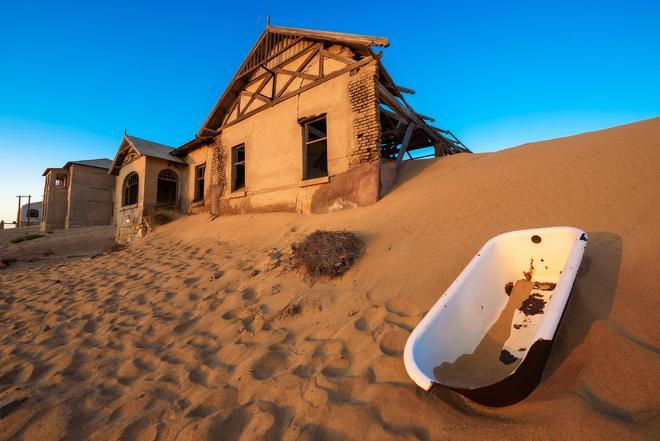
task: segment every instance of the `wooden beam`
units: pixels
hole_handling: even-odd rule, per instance
[[[405,154],[407,150],[408,144],[416,125],[414,122],[409,122],[401,147],[396,160],[395,167],[395,174],[398,174],[399,168]]]
[[[396,88],[400,91],[404,93],[413,94],[413,95],[416,93],[415,90],[410,89],[399,85],[395,85]]]
[[[279,74],[289,75],[305,79],[314,80],[320,79],[319,78],[319,76],[305,73],[303,72],[293,71],[285,69],[276,69],[275,72]]]
[[[257,109],[253,110],[234,120],[224,125],[221,129],[232,125],[258,112],[271,107],[279,103],[304,92],[325,82],[351,71],[351,70],[359,68],[375,60],[373,57],[369,56],[342,69],[333,72],[313,82],[282,96],[279,96],[268,104]]]
[[[243,110],[247,109],[248,106],[255,98],[267,103],[271,101],[270,98],[258,92],[242,91],[239,95],[245,96],[250,98],[250,99]]]
[[[417,112],[414,112],[418,117],[424,120],[427,120],[431,122],[435,122],[435,119],[431,117],[427,116],[424,115]]]
[[[241,92],[241,95],[246,94],[251,97],[245,107],[242,113],[249,107],[256,98],[258,98],[267,103],[270,101],[269,99],[260,93],[264,89],[265,85],[269,82],[270,78],[265,78],[263,81],[254,93],[245,90]]]
[[[353,44],[367,47],[372,46],[387,47],[389,44],[389,40],[384,37],[371,36],[325,31],[320,31],[297,28],[291,28],[272,26],[270,26],[269,31],[276,34],[307,37],[313,39],[349,44]]]
[[[320,49],[318,46],[316,49],[312,51],[296,70],[298,72],[302,72],[316,55],[319,53]],[[292,76],[287,81],[284,86],[280,91],[276,97],[281,97],[285,93],[287,89],[296,77]]]
[[[342,62],[347,65],[355,62],[356,60],[337,54],[335,54],[326,50],[323,50],[322,53],[325,57],[331,58],[339,61]]]
[[[317,44],[312,44],[304,48],[273,66],[270,67],[271,70],[278,68],[286,64],[299,58],[309,52],[317,48]],[[263,78],[270,75],[267,71],[261,74],[250,80],[245,83],[245,87],[248,87],[253,84],[259,81]],[[261,67],[261,65],[255,67],[255,69]],[[271,61],[270,59],[266,62]]]
[[[377,81],[376,88],[379,95],[384,104],[385,104],[397,112],[405,116],[410,121],[414,122],[430,135],[432,140],[440,141],[442,138],[438,133],[434,131],[426,124],[413,112],[408,109],[402,104],[381,84]]]

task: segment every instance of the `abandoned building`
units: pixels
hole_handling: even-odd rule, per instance
[[[128,242],[133,240],[144,220],[160,211],[174,210],[188,213],[203,209],[208,185],[206,166],[208,149],[200,149],[182,157],[173,155],[174,148],[161,144],[125,134],[110,168],[109,173],[117,176],[115,196],[115,216],[117,224],[116,240],[120,242]]]
[[[109,225],[113,223],[113,197],[115,185],[115,178],[107,173],[112,161],[108,159],[95,159],[68,162],[61,168],[47,168],[43,174],[45,178],[41,224],[42,230],[88,226]]]
[[[208,209],[214,214],[273,211],[324,212],[374,203],[394,185],[399,168],[406,155],[411,160],[413,151],[430,147],[435,157],[469,151],[451,132],[432,126],[434,119],[416,112],[406,101],[404,94],[415,94],[413,90],[397,85],[382,64],[382,52],[376,53],[372,47],[388,47],[387,38],[301,29],[267,26],[239,68],[193,140],[175,149],[170,147],[126,135],[122,141],[110,172],[117,175],[116,210],[119,240],[129,240],[140,225],[144,228],[143,217],[164,206],[184,212]]]
[[[42,201],[32,202],[22,205],[20,211],[20,217],[17,224],[17,227],[31,226],[35,225],[39,225],[41,220],[42,206]]]

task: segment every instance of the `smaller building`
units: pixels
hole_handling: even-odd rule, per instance
[[[18,227],[39,225],[41,221],[42,207],[42,201],[36,202],[31,202],[22,206],[21,209],[21,213],[19,222]]]
[[[45,178],[43,206],[41,222],[41,230],[87,226],[106,225],[113,224],[113,200],[115,183],[114,176],[110,176],[107,172],[112,162],[109,158],[66,162],[63,168],[47,168],[43,174]]]
[[[174,211],[188,213],[204,210],[205,201],[208,197],[208,183],[206,166],[208,151],[207,147],[196,149],[192,154],[182,157],[172,155],[173,147],[125,134],[110,168],[109,173],[116,176],[115,207],[115,217],[117,225],[116,240],[123,243],[132,241],[143,227],[150,222],[143,222],[159,212]]]

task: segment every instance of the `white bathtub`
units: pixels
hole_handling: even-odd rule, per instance
[[[496,236],[487,242],[412,332],[405,346],[404,361],[408,374],[417,385],[427,391],[438,383],[464,394],[474,400],[489,405],[503,405],[523,399],[538,384],[556,331],[569,297],[587,242],[585,231],[571,227],[553,227],[509,232]],[[511,328],[505,328],[510,334],[502,344],[501,355],[511,367],[497,365],[505,363],[488,355],[487,363],[479,362],[461,370],[462,381],[443,377],[442,370],[434,372],[440,366],[451,366],[460,358],[468,364],[478,346],[481,355],[482,341],[496,321],[500,327],[504,319]],[[516,309],[509,323],[503,312],[510,298],[505,289],[507,283],[526,278],[523,271],[527,271],[532,267],[531,280],[547,289],[541,291],[534,289],[535,295],[545,303],[541,312],[530,315]],[[469,376],[491,366],[493,370],[486,384],[480,383],[479,375]],[[551,285],[541,285],[537,282],[547,282]],[[522,281],[520,286],[530,286]],[[556,284],[551,291],[547,288]],[[493,345],[493,339],[486,343]],[[501,378],[491,378],[500,374]]]

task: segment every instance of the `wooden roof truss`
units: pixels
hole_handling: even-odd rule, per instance
[[[198,133],[197,138],[209,138],[219,133],[222,128],[231,125],[275,104],[331,79],[375,60],[379,66],[379,80],[377,86],[377,94],[379,102],[381,130],[381,155],[386,158],[396,159],[398,165],[406,153],[412,159],[411,151],[427,147],[434,147],[436,156],[470,151],[451,132],[430,125],[433,119],[418,113],[409,105],[403,94],[414,94],[413,90],[396,85],[380,61],[383,52],[376,54],[371,46],[386,47],[389,43],[386,38],[269,26],[259,38],[237,71],[234,77]]]

